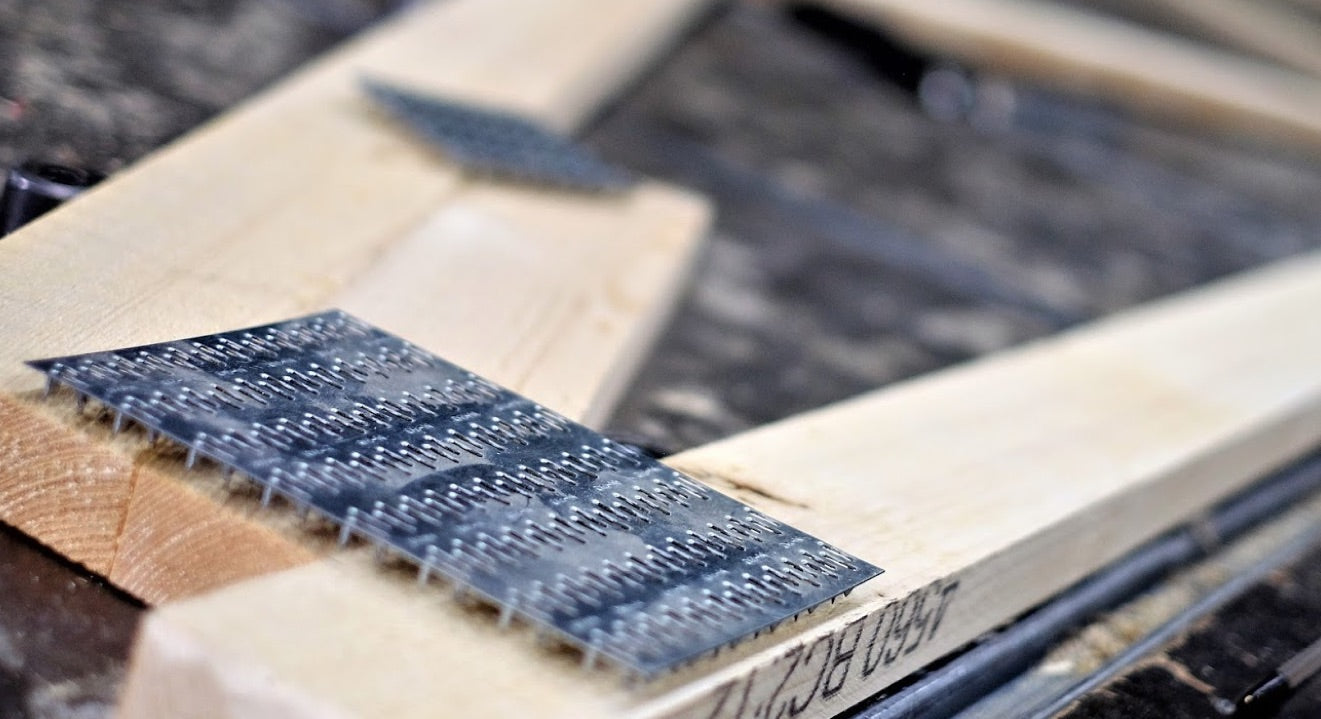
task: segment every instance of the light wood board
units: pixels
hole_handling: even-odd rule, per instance
[[[640,69],[702,8],[698,1],[656,0],[623,4],[603,1],[466,0],[429,4],[354,42],[0,243],[0,496],[0,517],[150,602],[183,596],[251,575],[308,562],[322,550],[286,522],[253,522],[251,499],[225,494],[215,471],[194,472],[180,482],[177,459],[145,448],[140,432],[113,439],[103,424],[74,416],[70,401],[40,402],[41,377],[22,360],[167,340],[261,323],[338,306],[575,417],[594,422],[607,409],[675,299],[710,216],[704,201],[674,188],[648,182],[623,195],[603,197],[471,181],[371,108],[357,87],[365,75],[521,113],[569,130]]]
[[[1258,1],[1249,3],[1233,0],[1154,0],[1155,7],[1230,44],[1312,75],[1321,75],[1321,23],[1307,12],[1278,3]]]
[[[1107,98],[1122,105],[1214,129],[1256,135],[1272,141],[1295,143],[1313,152],[1321,150],[1321,79],[1262,61],[1255,61],[1190,40],[1159,32],[1083,10],[1039,0],[827,0],[829,4],[859,19],[874,21],[915,44],[976,65]]]
[[[830,609],[650,684],[632,687],[610,672],[581,670],[570,657],[536,645],[526,630],[500,631],[488,613],[461,607],[435,586],[418,588],[408,575],[380,569],[356,551],[162,607],[145,621],[120,717],[378,717],[479,716],[755,718],[831,716],[1033,606],[1162,531],[1315,446],[1321,435],[1321,255],[1305,257],[1120,315],[1078,330],[769,426],[674,457],[669,462],[711,485],[887,569]]]

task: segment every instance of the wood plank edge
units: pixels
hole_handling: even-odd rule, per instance
[[[973,565],[929,581],[901,597],[875,596],[859,607],[836,613],[788,642],[715,673],[640,709],[637,716],[651,718],[752,719],[759,716],[831,717],[854,706],[1045,601],[1152,538],[1317,447],[1316,427],[1321,426],[1321,395],[1305,409],[1263,425],[1259,434],[1228,438],[1185,463],[1091,507],[1087,513],[1062,520]],[[1121,516],[1124,536],[1113,536]],[[856,591],[866,598],[869,588],[865,585]]]
[[[640,317],[620,351],[621,359],[601,380],[599,389],[582,414],[582,424],[599,429],[604,426],[647,358],[651,349],[660,338],[674,316],[697,274],[700,263],[710,246],[707,240],[714,218],[714,206],[696,194],[685,194],[690,205],[692,234],[678,260],[681,271],[673,274],[658,294],[657,303],[658,311]]]
[[[922,570],[875,579],[829,610],[736,648],[713,662],[701,662],[654,684],[627,689],[602,676],[568,672],[529,646],[502,639],[493,627],[445,608],[443,596],[431,600],[369,571],[304,573],[303,568],[162,608],[150,621],[171,622],[203,641],[229,647],[216,655],[258,664],[274,657],[272,643],[340,657],[359,685],[343,693],[361,708],[389,686],[389,677],[362,675],[377,663],[361,638],[378,630],[368,617],[408,611],[409,632],[384,642],[396,662],[424,661],[456,686],[474,683],[499,666],[499,680],[524,689],[501,689],[500,700],[545,701],[547,707],[572,700],[577,716],[700,717],[713,719],[788,714],[829,717],[994,626],[1026,610],[1128,550],[1313,447],[1321,436],[1321,382],[1283,393],[1277,384],[1259,385],[1236,364],[1259,349],[1222,360],[1212,356],[1200,382],[1229,370],[1254,398],[1216,422],[1183,437],[1177,453],[1139,451],[1141,461],[1086,504],[1009,532],[955,564],[935,558]],[[793,453],[785,431],[846,432],[878,407],[905,408],[930,387],[967,389],[979,380],[1002,382],[1008,377],[1033,377],[1044,365],[1088,355],[1095,359],[1066,374],[1068,381],[1111,378],[1106,369],[1132,352],[1157,357],[1139,362],[1138,369],[1155,370],[1163,358],[1183,356],[1185,339],[1215,343],[1225,323],[1260,339],[1297,335],[1287,324],[1306,312],[1321,272],[1321,255],[1294,260],[1162,302],[1042,342],[757,430],[674,459],[681,468],[720,473],[721,446],[740,446],[752,453],[769,440],[776,452]],[[295,626],[318,605],[302,594],[329,581],[351,596],[331,614],[341,620]],[[308,675],[296,653],[280,648],[281,676],[288,687],[327,680]],[[274,615],[254,628],[262,637],[245,638],[226,631],[227,616],[250,616],[258,606]],[[410,699],[388,696],[416,712],[449,696],[435,687],[410,688]],[[846,522],[848,517],[817,517],[815,531],[834,542],[827,521]],[[1300,345],[1310,352],[1321,350],[1315,332],[1308,332]],[[1312,354],[1283,362],[1293,377]],[[1263,316],[1283,309],[1289,320],[1263,324]],[[1124,422],[1103,404],[1099,422]],[[866,557],[885,565],[875,546]],[[479,710],[492,708],[475,699],[467,705]],[[300,598],[283,604],[276,597],[295,595]],[[1005,374],[1006,366],[1028,371]],[[131,681],[157,681],[134,675]]]
[[[829,0],[842,11],[864,22],[879,22],[912,43],[970,63],[1085,94],[1096,94],[1138,111],[1221,132],[1244,133],[1272,142],[1284,141],[1316,151],[1321,145],[1321,82],[1316,77],[1103,16],[1095,12],[1031,0],[960,0],[957,4],[912,2],[905,0]]]

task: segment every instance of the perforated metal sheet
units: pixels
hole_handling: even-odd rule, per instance
[[[467,170],[515,180],[597,192],[614,192],[626,189],[633,184],[633,177],[621,169],[603,162],[588,150],[518,115],[486,109],[441,98],[421,95],[374,81],[363,82],[366,92],[380,106],[424,139],[436,145],[452,160]]]
[[[55,384],[66,385],[114,410],[117,426],[129,419],[188,447],[189,463],[202,456],[248,476],[263,487],[263,501],[277,495],[339,523],[342,540],[354,533],[416,562],[423,578],[434,572],[501,608],[502,620],[519,617],[580,647],[587,657],[604,656],[648,677],[830,600],[880,572],[877,568],[699,484],[656,461],[340,311],[333,311],[271,325],[162,344],[30,362]]]

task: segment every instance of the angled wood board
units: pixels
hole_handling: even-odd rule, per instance
[[[277,320],[337,305],[582,420],[595,421],[607,410],[677,297],[710,216],[705,201],[679,189],[647,181],[619,196],[596,196],[469,180],[371,107],[358,88],[364,75],[527,115],[555,128],[569,130],[650,60],[703,7],[697,2],[647,2],[621,6],[587,0],[550,4],[510,1],[431,3],[337,51],[0,243],[0,329],[6,337],[0,371],[0,517],[148,601],[163,601],[313,559],[324,547],[292,539],[303,535],[289,525],[252,520],[252,507],[222,491],[215,472],[199,472],[179,482],[172,457],[145,449],[140,436],[112,437],[103,424],[74,416],[71,403],[41,402],[40,378],[21,364],[26,358],[141,344]]]
[[[146,621],[125,700],[123,716],[435,716],[439,710],[494,716],[781,717],[834,715],[1054,594],[1141,543],[1317,445],[1321,432],[1321,329],[1311,318],[1321,297],[1321,257],[1311,255],[1151,305],[1072,332],[749,432],[667,460],[697,478],[889,570],[831,608],[646,685],[630,685],[614,673],[583,671],[572,658],[538,646],[526,630],[500,631],[489,618],[405,577],[382,572],[365,553],[351,553],[162,607]]]

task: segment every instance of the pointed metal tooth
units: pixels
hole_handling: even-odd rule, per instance
[[[43,399],[48,398],[52,393],[58,384],[52,375],[46,375],[43,395]]]
[[[511,622],[514,614],[514,607],[512,602],[506,602],[501,605],[498,621],[498,627],[501,629],[507,629]]]
[[[338,545],[341,547],[346,546],[351,537],[358,513],[356,508],[349,508],[345,521],[341,526],[338,537]]]
[[[263,509],[268,507],[273,497],[275,487],[273,482],[268,482],[263,487],[260,501],[260,505]]]
[[[116,409],[114,412],[114,417],[112,425],[112,433],[117,434],[123,430],[124,424],[124,414]]]
[[[588,645],[583,653],[581,665],[582,669],[587,670],[591,669],[596,663],[599,653],[599,648],[594,645]]]
[[[195,466],[197,459],[197,451],[195,446],[189,445],[185,462],[185,469],[191,469]]]
[[[418,584],[422,586],[426,584],[436,562],[436,559],[439,554],[439,547],[433,544],[428,546],[424,554],[423,559],[419,566]]]

